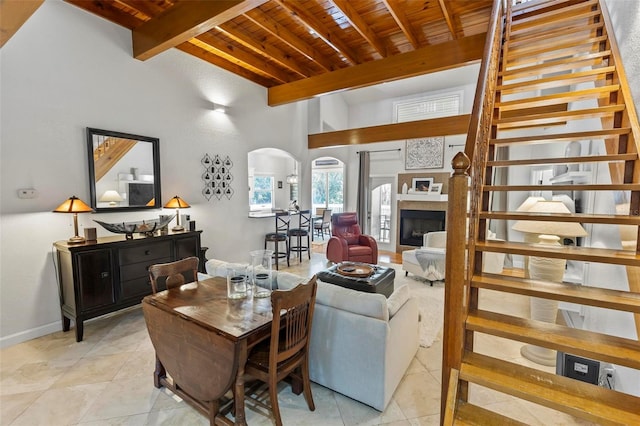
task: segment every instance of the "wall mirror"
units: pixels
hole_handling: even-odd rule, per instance
[[[149,137],[91,128],[87,128],[88,159],[90,186],[90,200],[92,208],[99,212],[152,209],[161,208],[161,198],[159,144],[159,138]]]

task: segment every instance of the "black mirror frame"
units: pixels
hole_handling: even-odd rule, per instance
[[[159,209],[162,208],[160,168],[159,138],[136,135],[87,127],[86,133],[87,137],[87,145],[90,192],[90,200],[91,206],[95,211],[100,213],[109,212],[134,211],[139,210]],[[98,207],[96,190],[95,167],[93,153],[93,139],[94,135],[107,136],[135,140],[141,142],[148,142],[152,144],[154,197],[155,202],[155,206],[136,206],[114,207]]]

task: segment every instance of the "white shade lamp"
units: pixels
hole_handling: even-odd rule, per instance
[[[176,209],[177,222],[176,226],[172,228],[172,231],[184,231],[184,227],[180,223],[180,215],[179,208],[190,208],[190,205],[185,201],[176,195],[167,202],[164,207],[169,208]]]
[[[534,242],[542,246],[560,246],[560,237],[582,237],[587,236],[587,231],[577,222],[561,222],[540,220],[536,221],[522,220],[516,222],[511,229],[525,233],[525,242]],[[525,261],[525,277],[550,282],[562,282],[566,264],[566,260],[561,258],[527,257]],[[530,301],[531,319],[544,322],[555,323],[557,314],[558,301],[532,297]],[[530,201],[523,211],[541,216],[545,214],[571,214],[571,212],[562,201],[553,201],[537,200],[534,202]],[[556,351],[546,348],[530,345],[526,345],[521,348],[522,356],[536,363],[549,366],[555,365],[556,359]]]
[[[116,206],[119,202],[123,201],[123,199],[119,193],[117,191],[113,190],[108,190],[100,197],[99,201],[102,202],[108,202],[110,206]]]

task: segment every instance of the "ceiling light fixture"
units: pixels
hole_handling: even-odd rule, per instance
[[[228,110],[228,107],[224,105],[217,103],[213,102],[212,105],[212,110],[215,112],[226,114]]]

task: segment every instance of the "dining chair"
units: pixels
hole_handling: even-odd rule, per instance
[[[199,258],[194,256],[173,262],[160,264],[151,265],[148,270],[152,288],[154,295],[158,290],[160,284],[164,283],[167,289],[178,287],[187,282],[198,282],[198,270]],[[185,273],[190,273],[185,280]]]
[[[273,257],[277,271],[279,268],[278,260],[285,257],[287,261],[287,266],[290,266],[289,259],[289,243],[288,238],[290,222],[290,217],[289,212],[275,212],[275,232],[267,233],[265,236],[264,245],[264,249],[267,249],[267,243],[272,242],[275,244]],[[285,252],[280,252],[279,247],[281,242],[285,242]]]
[[[310,260],[311,258],[310,242],[311,226],[311,210],[302,210],[298,212],[299,222],[299,226],[296,228],[289,229],[289,252],[297,252],[300,263],[302,260],[302,252],[307,252]],[[306,236],[306,245],[303,245],[303,240]],[[295,237],[295,243],[291,240]]]
[[[249,354],[245,368],[245,373],[267,384],[271,403],[271,409],[277,425],[282,425],[278,401],[278,382],[291,375],[294,381],[302,382],[304,396],[310,410],[314,412],[315,406],[311,391],[309,372],[309,345],[317,288],[317,277],[314,275],[307,284],[300,284],[289,290],[276,290],[271,293],[271,300],[273,316],[270,339],[262,342],[252,349]],[[266,404],[253,398],[251,399],[259,405],[269,408]]]
[[[331,236],[330,229],[332,210],[330,209],[323,209],[322,217],[316,220],[313,225],[314,229],[314,232],[317,232],[318,237],[324,238],[325,230],[327,235],[327,236]]]

